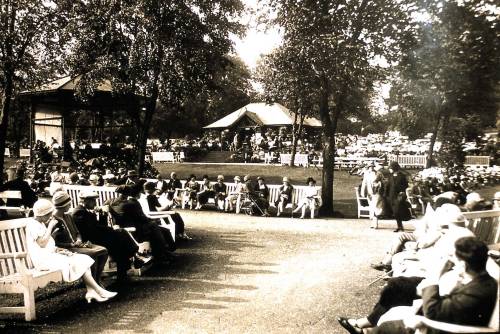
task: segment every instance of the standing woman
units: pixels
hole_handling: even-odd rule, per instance
[[[406,189],[408,186],[408,182],[405,174],[401,170],[400,166],[396,161],[392,161],[389,166],[389,170],[390,172],[385,193],[385,196],[392,210],[393,217],[396,219],[397,224],[397,228],[394,232],[404,231],[402,222],[411,219],[411,214],[408,207],[409,205],[406,200]]]
[[[34,218],[26,225],[26,237],[27,249],[34,266],[38,270],[61,270],[62,277],[65,282],[72,282],[82,278],[87,290],[85,297],[89,303],[93,300],[103,302],[117,295],[117,293],[105,290],[96,282],[92,276],[90,268],[94,261],[89,256],[81,254],[73,253],[67,250],[56,247],[52,234],[59,222],[52,217],[53,206],[51,202],[45,199],[40,199],[33,205]]]

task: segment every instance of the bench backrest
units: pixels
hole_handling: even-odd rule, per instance
[[[115,191],[116,187],[96,186],[69,185],[63,185],[64,190],[68,193],[71,199],[71,204],[74,209],[78,204],[79,200],[78,194],[79,196],[80,191],[87,190],[96,192],[99,196],[97,199],[97,205],[102,206],[107,200],[118,197],[118,195]]]
[[[64,190],[69,194],[73,208],[78,205],[78,195],[80,191],[85,190],[91,190],[96,192],[99,196],[97,200],[97,205],[101,206],[105,202],[109,199],[118,197],[118,195],[115,191],[116,187],[94,186],[70,185],[63,185]],[[304,195],[304,192],[307,186],[294,186],[294,189],[292,193],[292,203],[297,204]],[[279,189],[281,185],[268,185],[270,193],[270,202],[274,202],[278,200],[279,196]],[[226,183],[228,193],[233,192],[236,187],[236,183]],[[183,188],[185,184],[185,181],[181,181]],[[156,181],[151,179],[147,181]],[[316,187],[320,190],[322,187]]]
[[[26,225],[32,220],[28,218],[24,218],[20,219],[16,219],[0,221],[0,255],[5,255],[0,258],[0,277],[12,275],[23,271],[13,257],[17,257],[22,264],[28,269],[34,268],[28,255],[27,254],[26,231]]]
[[[0,192],[0,199],[4,200],[9,199],[22,199],[21,191],[13,190],[8,190]]]
[[[500,209],[496,209],[494,210],[490,210],[469,212],[465,212],[464,216],[466,220],[466,227],[470,229],[478,238],[488,244],[500,243],[500,230],[499,226],[500,216]]]

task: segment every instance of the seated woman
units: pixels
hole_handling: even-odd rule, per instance
[[[82,237],[73,219],[72,215],[67,212],[70,210],[71,199],[65,191],[57,191],[53,196],[52,201],[55,209],[53,213],[53,216],[59,223],[52,233],[54,239],[57,247],[65,248],[72,252],[88,255],[94,260],[94,264],[92,267],[92,273],[95,280],[99,283],[103,270],[108,258],[108,252],[106,248],[98,245],[94,245],[88,241],[84,243]]]
[[[486,272],[486,263],[488,259],[488,248],[483,242],[474,237],[459,238],[455,243],[455,254],[450,258],[435,264],[425,279],[400,277],[394,279],[399,283],[389,281],[382,291],[381,295],[371,314],[367,317],[356,320],[340,317],[337,321],[350,333],[414,333],[414,328],[408,328],[403,320],[395,320],[383,322],[377,326],[378,320],[392,308],[398,306],[408,306],[408,308],[399,308],[397,311],[406,322],[416,313],[429,319],[463,325],[486,326],[491,318],[497,296],[497,282]],[[422,295],[422,307],[416,310],[410,306],[417,295]],[[399,315],[395,312],[391,319],[397,319]],[[414,326],[419,322],[414,321]]]
[[[225,183],[224,182],[224,176],[222,175],[218,175],[217,178],[217,182],[213,185],[213,189],[216,203],[216,206],[218,210],[223,211],[224,209],[225,200],[227,196],[227,187]]]
[[[40,199],[33,205],[34,218],[27,224],[26,231],[26,237],[27,249],[34,266],[38,270],[61,270],[62,277],[65,282],[72,282],[82,278],[87,290],[85,297],[89,304],[93,300],[100,302],[104,302],[117,295],[117,293],[109,291],[101,287],[93,278],[90,269],[94,261],[88,255],[74,253],[66,249],[56,247],[52,234],[56,227],[61,223],[52,217],[53,206],[51,202],[45,199]]]
[[[302,210],[302,215],[301,213],[300,219],[304,219],[307,208],[311,209],[310,210],[311,218],[312,220],[315,216],[315,212],[317,207],[321,206],[321,197],[318,192],[318,188],[316,186],[316,182],[311,176],[307,180],[308,187],[305,189],[304,196],[299,203],[297,209],[293,210],[292,214]]]
[[[189,203],[189,207],[192,211],[194,203],[194,200],[196,200],[197,194],[199,190],[200,186],[196,181],[196,178],[194,174],[191,174],[188,181],[186,182],[185,186],[184,203]]]
[[[211,185],[209,180],[208,175],[204,175],[203,178],[203,182],[200,186],[199,190],[196,195],[197,203],[195,210],[199,210],[201,209],[203,205],[207,203],[209,198],[214,198],[214,192]]]
[[[144,183],[144,190],[146,195],[146,199],[148,206],[149,211],[155,212],[168,211],[172,208],[172,204],[161,205],[155,192],[156,188],[155,183],[151,182]],[[180,239],[188,240],[192,239],[185,233],[185,224],[182,218],[178,212],[174,212],[170,214],[170,215],[175,225],[176,237]]]
[[[279,189],[279,197],[275,204],[277,207],[277,216],[280,216],[287,204],[291,203],[292,199],[293,186],[290,184],[289,179],[288,177],[283,177],[283,184]]]
[[[263,178],[259,176],[258,178],[257,176],[257,183],[254,188],[254,190],[251,194],[252,198],[263,212],[262,216],[268,217],[269,215],[268,211],[269,205],[269,194],[270,196],[269,190]]]
[[[240,176],[235,176],[234,179],[235,185],[235,189],[233,192],[229,193],[226,199],[226,203],[225,210],[226,212],[231,211],[233,211],[233,207],[242,193],[243,187]]]

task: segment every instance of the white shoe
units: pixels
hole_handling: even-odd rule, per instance
[[[114,292],[103,289],[103,292],[99,294],[103,297],[109,299],[114,297],[119,293],[115,292]]]
[[[95,290],[91,290],[86,293],[85,298],[89,304],[94,300],[98,302],[104,302],[108,300],[109,298],[99,295]]]

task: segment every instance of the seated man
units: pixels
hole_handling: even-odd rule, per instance
[[[162,205],[159,201],[157,195],[155,195],[155,189],[156,191],[155,183],[151,182],[144,183],[144,189],[146,196],[146,203],[147,201],[149,211],[154,212],[168,211],[172,208],[172,204]],[[178,212],[173,212],[169,214],[175,225],[176,237],[180,239],[188,240],[192,239],[185,233],[185,226],[184,222],[182,218]]]
[[[73,211],[72,215],[75,223],[82,236],[82,241],[89,241],[95,244],[105,247],[117,265],[117,276],[118,280],[125,280],[127,275],[127,271],[130,267],[130,259],[138,252],[138,247],[128,234],[127,232],[120,230],[114,230],[107,225],[107,216],[104,208],[100,207],[96,207],[96,199],[99,195],[92,191],[81,191],[79,194],[79,205]],[[97,211],[99,214],[99,220],[96,214]]]
[[[37,201],[37,196],[30,186],[24,179],[24,169],[17,169],[15,173],[15,179],[5,182],[4,184],[0,184],[0,192],[8,190],[17,191],[21,191],[21,199],[8,199],[6,205],[15,207],[22,206],[26,208],[32,208],[34,203]],[[4,215],[6,216],[6,212],[0,212],[0,218]],[[0,199],[0,203],[2,202]]]
[[[167,261],[174,256],[170,252],[175,250],[175,243],[169,231],[150,221],[144,214],[141,206],[137,199],[141,193],[137,186],[119,186],[116,190],[120,195],[119,197],[108,201],[104,204],[109,206],[109,211],[120,227],[132,227],[136,228],[135,236],[141,241],[150,241],[153,255],[156,262],[162,262]]]
[[[455,253],[453,257],[443,261],[428,272],[427,278],[423,280],[404,278],[397,278],[397,280],[404,279],[404,283],[387,284],[382,291],[379,301],[374,308],[372,313],[368,317],[356,320],[342,317],[338,318],[339,323],[350,333],[413,333],[418,321],[410,315],[415,313],[415,308],[402,308],[398,310],[404,320],[396,320],[384,322],[375,327],[381,316],[393,307],[403,305],[410,306],[418,291],[422,296],[422,307],[416,310],[417,313],[429,319],[463,325],[486,326],[491,318],[497,296],[497,282],[486,271],[486,263],[488,259],[488,248],[483,242],[474,237],[459,238],[455,243]],[[413,328],[405,326],[411,322]],[[455,287],[446,289],[450,284]],[[445,279],[447,284],[442,284]]]

